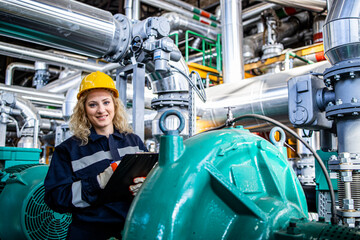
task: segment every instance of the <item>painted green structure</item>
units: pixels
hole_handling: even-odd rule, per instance
[[[0,160],[1,164],[5,169],[0,168],[0,239],[3,240],[38,240],[45,239],[49,240],[54,239],[58,240],[65,239],[68,227],[71,221],[71,214],[60,214],[53,211],[44,203],[44,195],[45,191],[43,182],[48,170],[48,166],[39,164],[40,149],[24,148],[0,147]]]
[[[225,129],[199,134],[183,142],[182,137],[175,135],[166,135],[161,137],[160,146],[159,166],[153,169],[133,203],[129,212],[123,233],[124,239],[275,239],[275,231],[286,229],[291,218],[307,218],[307,207],[305,197],[301,186],[283,154],[277,148],[264,139],[249,132],[241,127]]]

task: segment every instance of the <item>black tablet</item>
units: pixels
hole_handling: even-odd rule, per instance
[[[129,190],[129,186],[134,184],[133,179],[137,177],[146,177],[151,170],[156,164],[158,160],[158,153],[149,153],[145,153],[127,154],[122,159],[106,186],[102,191],[99,197],[99,203],[115,202],[116,201],[129,202],[129,203],[133,200],[134,196],[133,197]]]

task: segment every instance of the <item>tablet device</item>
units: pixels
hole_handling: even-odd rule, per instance
[[[127,154],[122,159],[109,181],[105,187],[102,191],[99,197],[99,203],[104,203],[120,201],[125,202],[131,203],[134,197],[129,190],[129,186],[134,184],[133,180],[137,177],[146,177],[151,170],[156,164],[158,160],[158,153],[149,153],[145,153]]]

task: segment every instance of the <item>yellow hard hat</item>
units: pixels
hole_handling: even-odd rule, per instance
[[[98,71],[96,71],[84,77],[80,85],[79,92],[77,96],[77,99],[79,99],[83,92],[84,92],[91,89],[95,89],[102,88],[111,90],[114,94],[114,97],[118,98],[119,94],[117,88],[116,90],[115,84],[112,78],[106,74],[102,72]]]

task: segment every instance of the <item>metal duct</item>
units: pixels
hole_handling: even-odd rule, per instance
[[[288,97],[287,80],[292,77],[302,75],[311,71],[321,73],[331,65],[327,61],[309,65],[274,74],[268,74],[227,84],[224,84],[205,89],[208,97],[206,104],[197,100],[197,113],[199,123],[207,126],[205,127],[214,127],[225,123],[227,112],[227,107],[233,107],[232,111],[235,117],[247,114],[259,114],[271,117],[285,123],[289,124],[288,113]],[[243,125],[247,125],[268,126],[268,124],[251,119],[240,122]]]
[[[261,0],[264,2],[278,4],[284,6],[292,7],[297,8],[313,11],[317,12],[321,12],[325,10],[326,8],[326,0]]]
[[[358,58],[360,54],[360,1],[348,0],[334,0],[332,3],[332,7],[329,12],[325,22],[324,29],[324,46],[325,54],[327,58],[333,65],[338,62],[354,58]]]
[[[64,0],[50,1],[52,0],[34,0],[30,1],[10,0],[5,0],[0,2],[0,34],[11,37],[38,43],[57,48],[64,49],[84,55],[98,58],[106,55],[110,55],[118,51],[121,47],[118,43],[125,37],[124,32],[119,23],[112,15],[111,13],[82,3],[76,1]]]
[[[223,60],[223,77],[224,83],[228,83],[244,78],[243,50],[241,45],[243,41],[243,34],[241,14],[241,0],[220,0],[222,12],[221,16],[222,28],[222,38]]]
[[[217,35],[221,33],[220,29],[215,28],[207,25],[205,25],[199,22],[183,16],[177,13],[173,12],[169,13],[166,13],[162,15],[164,17],[169,21],[170,25],[172,31],[180,29],[185,30],[190,30],[205,36],[211,39],[215,40],[217,39]]]

